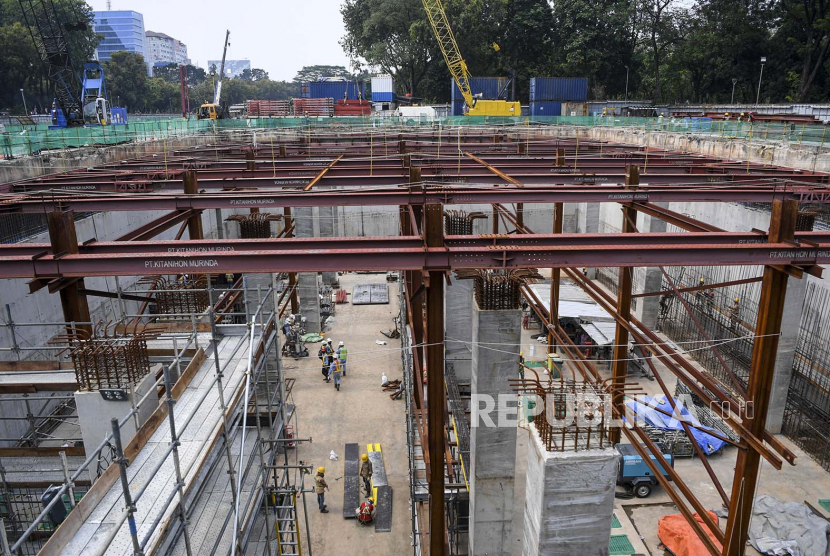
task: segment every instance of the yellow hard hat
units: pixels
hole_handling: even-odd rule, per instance
[[[361,459],[362,461],[366,461],[368,460],[368,456],[365,452],[364,454],[362,454]]]
[[[703,278],[701,278],[700,281],[700,283],[705,283],[705,279]]]
[[[374,502],[373,498],[369,497],[371,498],[368,498],[367,500],[369,503],[374,504]]]
[[[735,297],[734,300],[736,303],[740,301],[739,297]]]
[[[325,472],[325,467],[321,467],[323,466],[319,467],[318,468],[317,470],[318,474],[324,474]]]

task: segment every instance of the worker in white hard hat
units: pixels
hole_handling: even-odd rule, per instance
[[[347,373],[347,362],[348,352],[346,347],[344,341],[340,341],[338,348],[335,352],[336,356],[339,360],[343,376],[345,377]]]

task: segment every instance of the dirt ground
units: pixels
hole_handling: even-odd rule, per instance
[[[318,512],[315,494],[306,494],[313,556],[333,556],[363,554],[405,554],[411,550],[411,537],[404,401],[393,401],[380,389],[381,373],[385,371],[390,380],[401,378],[400,341],[386,338],[379,331],[394,328],[393,318],[398,314],[398,284],[389,283],[389,305],[352,305],[350,294],[348,304],[337,305],[334,326],[325,333],[332,338],[335,346],[342,340],[346,343],[349,353],[347,371],[339,392],[334,389],[333,383],[324,382],[316,354],[320,344],[307,344],[311,356],[297,361],[285,359],[286,376],[296,378],[292,396],[297,408],[298,438],[312,437],[312,443],[302,443],[298,448],[298,458],[307,461],[315,468],[324,465],[330,490],[325,496],[329,514]],[[393,491],[392,532],[375,534],[374,528],[357,525],[356,519],[343,519],[343,460],[345,443],[358,443],[362,454],[367,443],[380,443],[389,484]],[[339,277],[341,287],[351,294],[354,284],[386,283],[384,274],[349,274]],[[339,458],[336,462],[328,459],[332,449]],[[387,341],[387,346],[376,345],[376,340]],[[301,509],[301,530],[306,530]]]

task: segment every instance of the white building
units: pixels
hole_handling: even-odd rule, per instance
[[[147,56],[150,62],[154,66],[158,66],[170,64],[182,65],[186,65],[190,63],[187,52],[187,46],[182,42],[165,34],[151,31],[146,31],[146,46]]]

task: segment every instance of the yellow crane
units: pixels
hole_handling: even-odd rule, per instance
[[[465,114],[469,116],[521,116],[520,102],[501,100],[487,100],[476,98],[472,93],[469,82],[470,75],[465,61],[462,57],[448,21],[441,0],[421,0],[428,18],[450,72],[463,97],[468,108]]]

